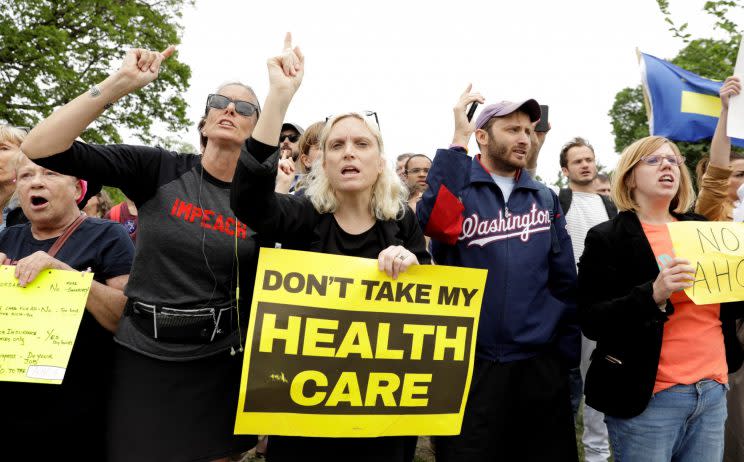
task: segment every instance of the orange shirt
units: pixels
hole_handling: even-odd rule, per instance
[[[720,304],[695,305],[683,290],[672,294],[670,299],[674,307],[674,312],[664,326],[662,346],[654,389],[654,394],[677,384],[692,384],[704,379],[711,379],[721,383],[727,383],[727,366],[720,318]],[[674,255],[670,236],[666,225],[653,225],[642,223],[644,232],[656,257],[657,263],[661,269],[669,264]]]

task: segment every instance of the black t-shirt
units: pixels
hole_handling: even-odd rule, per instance
[[[350,256],[377,259],[379,254],[384,248],[384,241],[380,233],[379,222],[377,222],[369,229],[360,234],[356,235],[348,233],[342,229],[334,218],[332,221],[330,229],[330,237],[326,244],[325,253]]]
[[[163,360],[185,360],[201,358],[239,346],[237,324],[246,325],[255,277],[258,250],[254,232],[236,218],[230,207],[230,183],[215,178],[201,166],[201,156],[169,152],[159,148],[125,145],[98,145],[75,142],[67,151],[34,162],[46,168],[120,188],[137,206],[138,216],[136,252],[129,281],[125,293],[131,300],[184,309],[221,306],[235,303],[238,272],[240,278],[242,315],[232,319],[232,334],[208,344],[182,344],[155,340],[139,330],[125,312],[116,334],[116,341],[140,353]]]
[[[110,378],[113,347],[112,334],[101,326],[87,309],[83,315],[63,383],[58,385],[0,382],[0,400],[4,425],[10,424],[2,439],[8,442],[2,449],[5,454],[15,448],[27,455],[43,449],[50,440],[63,440],[65,435],[78,435],[59,448],[51,448],[57,456],[59,451],[81,454],[85,448],[73,449],[74,443],[84,437],[87,445],[102,442]],[[107,279],[129,274],[134,252],[133,244],[124,229],[119,224],[95,218],[87,218],[69,238],[55,257],[80,271],[90,268],[96,281],[105,284]],[[38,240],[32,236],[30,224],[11,226],[0,232],[0,251],[13,260],[19,260],[38,251],[48,251],[57,238]]]

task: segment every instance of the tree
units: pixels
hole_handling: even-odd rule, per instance
[[[0,0],[0,120],[16,126],[33,126],[59,106],[63,105],[107,77],[129,48],[134,47],[163,50],[170,44],[180,43],[182,9],[185,4],[193,4],[193,0]],[[186,103],[181,96],[187,87],[191,72],[189,66],[172,58],[165,61],[159,78],[143,89],[122,99],[106,112],[81,135],[86,141],[102,143],[121,142],[120,129],[128,129],[144,142],[153,142],[151,130],[154,122],[163,123],[173,132],[190,125],[186,115]]]
[[[677,27],[671,17],[666,0],[656,0],[674,37],[680,38],[685,44],[684,48],[670,61],[676,65],[707,78],[721,80],[731,74],[735,64],[741,36],[736,24],[728,18],[733,9],[744,9],[741,0],[729,1],[723,0],[706,2],[702,10],[715,18],[715,28],[723,33],[724,38],[720,39],[704,38],[692,39],[690,34],[686,32],[687,22]],[[625,88],[616,94],[615,101],[608,114],[612,120],[613,132],[615,136],[615,148],[618,153],[634,141],[649,134],[648,121],[644,104],[641,85],[633,88]],[[710,139],[695,143],[681,142],[677,143],[687,160],[687,164],[692,168],[702,156],[709,152]]]

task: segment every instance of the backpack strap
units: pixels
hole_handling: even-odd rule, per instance
[[[550,231],[551,237],[551,251],[555,254],[560,253],[561,249],[556,227],[555,222],[556,218],[556,203],[551,190],[546,186],[541,184],[541,187],[538,191],[542,203],[549,204]]]
[[[572,190],[569,188],[561,188],[558,195],[560,204],[564,214],[568,212],[572,202]]]
[[[610,198],[606,196],[602,195],[600,195],[606,210],[609,219],[612,219],[617,216],[618,212],[617,208]]]

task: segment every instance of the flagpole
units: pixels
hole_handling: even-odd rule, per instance
[[[651,127],[650,127],[652,115],[650,103],[645,83],[645,79],[642,78],[641,81],[642,92],[643,96],[644,104],[646,111],[647,119],[649,123],[649,131]],[[638,47],[636,47],[636,53],[639,65],[641,64],[642,57],[640,51]]]

